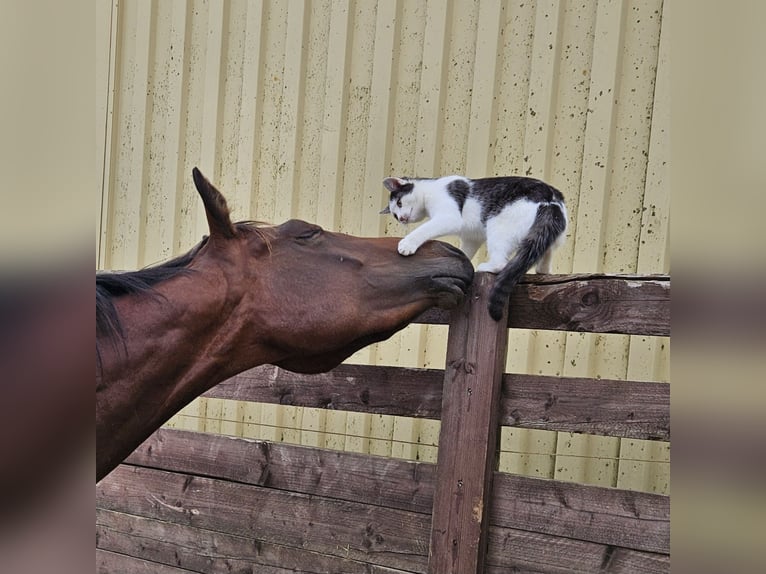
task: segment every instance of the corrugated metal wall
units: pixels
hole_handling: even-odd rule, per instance
[[[235,217],[279,223],[293,216],[316,222],[327,228],[363,236],[404,235],[403,227],[377,214],[386,201],[381,179],[392,174],[426,176],[460,173],[471,177],[524,174],[547,179],[567,197],[571,223],[566,244],[554,259],[554,272],[658,273],[668,271],[669,184],[667,176],[669,109],[667,38],[662,0],[501,1],[497,0],[311,0],[158,1],[119,0],[111,8],[110,67],[101,77],[108,90],[102,211],[97,260],[101,268],[134,269],[188,250],[206,231],[205,217],[191,182],[191,167],[198,166],[227,194]],[[438,422],[200,399],[173,420],[173,425],[434,461]],[[503,429],[501,468],[526,474],[661,492],[669,490],[669,445],[559,433]],[[507,371],[666,382],[669,373],[667,339],[512,331]],[[444,327],[411,326],[388,342],[360,351],[350,362],[443,368],[446,334]]]

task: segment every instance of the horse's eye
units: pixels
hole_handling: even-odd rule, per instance
[[[313,239],[317,237],[322,233],[322,229],[318,227],[314,227],[305,231],[297,236],[296,238],[300,240],[307,241]]]

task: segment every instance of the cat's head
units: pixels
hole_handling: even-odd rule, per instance
[[[422,199],[418,195],[413,193],[415,186],[415,180],[408,178],[399,178],[391,177],[383,180],[383,184],[390,193],[389,205],[379,213],[382,214],[392,214],[398,222],[404,223],[417,222],[424,218],[426,215]]]

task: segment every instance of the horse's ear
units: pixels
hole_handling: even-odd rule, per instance
[[[400,189],[405,182],[398,178],[391,177],[383,180],[383,184],[389,192],[394,192]]]
[[[194,182],[198,192],[202,199],[205,209],[209,227],[211,239],[218,237],[231,238],[235,237],[236,233],[234,226],[231,221],[229,209],[226,200],[219,190],[208,181],[195,166],[192,172]]]

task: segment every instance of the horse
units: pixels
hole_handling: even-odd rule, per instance
[[[194,167],[193,180],[204,206],[210,234],[187,253],[170,261],[134,272],[96,273],[96,364],[96,453],[97,481],[107,475],[154,431],[196,397],[223,380],[257,365],[271,364],[300,373],[326,372],[363,347],[390,337],[430,307],[454,308],[463,300],[473,279],[473,266],[461,251],[446,243],[430,241],[409,258],[397,254],[398,238],[362,238],[324,230],[320,226],[296,219],[273,227],[248,221],[232,223],[227,203],[221,192]]]

